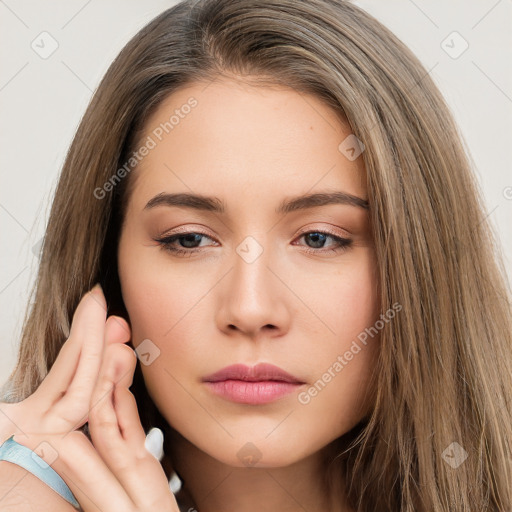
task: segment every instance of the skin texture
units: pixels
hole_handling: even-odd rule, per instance
[[[200,511],[331,510],[322,481],[322,452],[334,440],[351,429],[372,409],[373,395],[368,385],[378,347],[377,335],[307,404],[299,403],[298,394],[313,385],[379,316],[376,264],[367,209],[336,203],[279,215],[274,212],[282,200],[306,193],[343,191],[367,200],[366,179],[362,157],[350,161],[337,147],[352,132],[332,110],[315,97],[284,87],[256,87],[225,78],[209,83],[196,83],[169,96],[147,122],[143,140],[192,96],[199,102],[143,159],[130,178],[136,178],[121,235],[118,255],[121,286],[130,321],[134,348],[147,338],[160,352],[151,364],[142,366],[145,383],[152,398],[173,429],[173,459]],[[230,364],[241,363],[251,366],[261,361],[275,364],[306,383],[298,391],[265,405],[238,404],[212,394],[201,379]],[[219,197],[227,206],[224,214],[166,205],[144,210],[146,203],[161,192],[199,194]],[[168,251],[156,239],[179,233],[205,233],[195,245],[178,240],[172,246],[193,253],[184,257]],[[255,238],[263,251],[251,264],[236,251],[247,236]],[[341,250],[329,234],[322,245],[303,233],[327,230],[353,243]],[[260,460],[250,468],[239,455],[243,447]]]
[[[76,509],[45,483],[31,473],[19,466],[5,461],[0,461],[0,510],[10,512],[32,512],[36,510],[40,512],[76,512]]]

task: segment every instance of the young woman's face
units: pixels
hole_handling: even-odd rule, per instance
[[[139,154],[144,155],[130,179],[136,179],[119,245],[119,270],[123,296],[131,324],[133,346],[138,349],[147,390],[170,425],[195,446],[218,461],[234,466],[246,466],[249,459],[261,466],[285,466],[313,454],[356,425],[370,410],[373,399],[368,385],[378,345],[378,336],[365,332],[379,317],[376,264],[367,209],[361,206],[367,198],[364,163],[351,148],[350,130],[320,99],[285,88],[258,88],[220,79],[208,85],[197,84],[170,95],[148,121]],[[251,366],[261,363],[270,363],[293,375],[298,383],[270,382],[276,375],[255,375],[260,382],[244,382],[232,377],[214,384],[203,379],[232,364]],[[361,200],[322,203],[322,195],[315,201],[296,201],[299,196],[319,193],[357,196]]]

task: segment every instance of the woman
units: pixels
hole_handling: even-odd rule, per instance
[[[165,481],[176,473],[183,483],[176,497],[182,510],[242,510],[429,511],[510,510],[512,505],[511,308],[500,259],[462,142],[446,103],[419,61],[390,31],[355,5],[329,0],[205,1],[185,1],[159,15],[128,43],[107,72],[83,118],[66,159],[49,220],[32,308],[25,322],[18,362],[6,389],[4,439],[16,430],[15,440],[47,459],[50,446],[60,455],[53,463],[84,510],[178,510]],[[156,425],[165,433],[163,469],[143,451],[143,434]],[[27,410],[37,418],[52,417],[44,431],[31,426]],[[136,348],[139,365],[133,355],[124,344]]]

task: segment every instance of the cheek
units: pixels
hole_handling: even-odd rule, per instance
[[[179,265],[156,263],[154,255],[139,253],[135,250],[124,254],[120,260],[119,269],[123,298],[130,320],[134,349],[144,342],[150,353],[150,364],[141,364],[141,369],[147,390],[159,410],[163,411],[168,421],[172,424],[180,419],[180,411],[192,409],[190,398],[179,383],[187,382],[182,373],[190,375],[190,369],[198,366],[199,342],[205,338],[199,334],[199,327],[205,323],[198,320],[198,315],[205,315],[200,299],[204,294],[204,279],[192,278],[189,273],[183,272]],[[174,397],[171,402],[169,396]]]
[[[372,325],[376,321],[380,309],[379,298],[377,292],[377,283],[374,264],[369,254],[367,258],[363,258],[348,271],[344,274],[333,280],[333,290],[331,294],[332,301],[325,305],[325,310],[331,314],[332,322],[338,339],[347,340],[355,337],[366,328]]]
[[[189,272],[184,272],[180,265],[167,262],[160,252],[160,248],[149,249],[126,251],[119,261],[119,270],[123,299],[130,318],[134,343],[136,344],[146,338],[160,340],[159,343],[171,339],[176,330],[188,321],[187,316],[192,309],[198,309],[196,305],[204,292],[205,284],[202,278],[191,276]]]
[[[357,258],[351,259],[346,258],[337,271],[316,281],[319,285],[313,289],[304,286],[302,293],[311,300],[308,304],[314,304],[311,308],[317,315],[316,339],[302,347],[302,358],[310,363],[314,377],[309,386],[298,400],[309,412],[311,417],[323,417],[328,425],[336,432],[342,432],[354,425],[360,417],[368,412],[372,400],[369,386],[379,349],[380,330],[374,328],[380,316],[380,301],[378,296],[376,267],[373,253],[369,251],[364,254],[359,253]],[[302,328],[311,330],[311,314],[308,322],[303,321]]]
[[[331,267],[328,271],[322,270],[316,270],[314,274],[310,272],[305,275],[297,269],[291,269],[287,280],[294,283],[294,292],[310,310],[307,315],[296,315],[295,321],[301,323],[301,329],[311,332],[313,325],[315,333],[323,340],[324,354],[330,352],[329,348],[341,350],[363,331],[374,323],[378,317],[380,309],[380,301],[378,295],[376,265],[373,252],[368,248],[352,256],[348,256],[341,260],[339,265]]]
[[[132,251],[125,251],[119,262],[119,269],[123,298],[131,323],[133,347],[137,348],[143,341],[151,353],[151,363],[147,365],[142,364],[141,368],[148,391],[156,402],[171,389],[179,393],[181,389],[177,382],[184,382],[185,376],[189,379],[193,372],[201,366],[199,355],[204,353],[205,330],[212,326],[211,312],[206,310],[207,301],[202,299],[215,282],[212,276],[188,273],[181,264],[166,261],[159,249],[138,251],[135,246]]]

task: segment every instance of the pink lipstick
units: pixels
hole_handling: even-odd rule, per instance
[[[274,365],[266,363],[260,363],[252,367],[241,364],[237,364],[229,366],[204,378],[203,381],[212,392],[234,402],[253,405],[265,404],[276,400],[297,390],[304,382]]]

